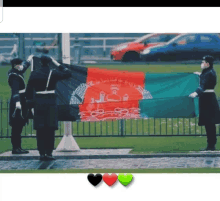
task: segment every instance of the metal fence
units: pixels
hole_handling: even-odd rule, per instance
[[[170,136],[206,136],[205,128],[198,125],[198,118],[149,118],[147,119],[132,119],[116,120],[93,122],[72,122],[72,133],[74,137],[123,137],[127,136],[131,137],[146,136],[163,136],[161,137]],[[9,115],[9,101],[0,101],[0,138],[10,138],[11,134],[11,128],[8,123]],[[36,132],[33,128],[33,120],[29,120],[29,124],[25,126],[22,133],[22,137],[36,137]],[[64,126],[63,122],[59,122],[59,128],[56,132],[56,137],[62,137],[64,133]],[[217,135],[220,135],[220,126],[217,124]]]
[[[132,36],[128,37],[118,34],[120,36],[116,36],[112,34],[106,34],[102,37],[98,36],[98,37],[93,34],[89,37],[83,37],[83,35],[75,36],[77,34],[70,34],[70,45],[71,57],[71,61],[74,61],[75,56],[74,53],[74,49],[76,45],[76,40],[78,45],[80,45],[80,49],[81,59],[84,61],[94,59],[92,60],[96,60],[101,58],[105,60],[111,60],[110,55],[110,51],[112,47],[116,45],[124,42],[128,42],[132,41],[136,39],[141,36],[145,34],[133,34]],[[25,41],[24,53],[26,57],[31,54],[36,53],[36,49],[39,43],[45,43],[46,46],[52,48],[48,55],[50,55],[57,59],[58,57],[58,46],[50,46],[54,39],[54,36],[51,37],[51,34],[46,34],[37,36],[37,34],[25,34],[24,43]],[[12,51],[15,44],[19,45],[18,44],[18,37],[6,36],[4,37],[0,37],[0,55],[5,56],[6,58],[10,56],[11,51]]]

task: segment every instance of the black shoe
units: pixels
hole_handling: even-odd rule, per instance
[[[49,154],[45,155],[45,159],[46,161],[57,160],[51,155],[53,154],[49,155],[47,155]]]
[[[214,151],[215,150],[215,146],[207,146],[206,148],[201,150],[202,151]]]
[[[17,149],[13,149],[12,152],[12,154],[26,154],[26,153],[22,151],[18,148]]]
[[[21,148],[19,148],[22,152],[26,154],[30,152]]]
[[[40,160],[42,161],[46,161],[46,158],[44,154],[43,154],[41,155],[40,156]]]

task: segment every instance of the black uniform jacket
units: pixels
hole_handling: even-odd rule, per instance
[[[208,68],[203,70],[200,76],[200,85],[197,89],[196,92],[198,93],[199,99],[199,120],[198,125],[201,126],[205,125],[206,124],[219,124],[220,122],[220,114],[218,102],[216,96],[214,92],[205,92],[205,90],[212,89],[212,91],[215,87],[217,83],[217,76],[215,70],[211,67]]]
[[[11,89],[11,96],[9,110],[9,124],[10,126],[19,125],[24,126],[28,121],[27,115],[27,111],[25,95],[25,87],[26,87],[24,79],[23,74],[27,69],[30,66],[30,62],[24,61],[22,64],[24,68],[23,69],[22,71],[17,71],[19,70],[13,69],[9,70],[8,75],[8,83]],[[21,104],[22,109],[21,110],[17,109],[16,108],[16,102],[20,102]]]
[[[71,77],[71,73],[68,69],[63,66],[60,66],[56,69],[51,70],[49,67],[42,67],[38,70],[32,72],[29,79],[27,86],[26,95],[27,100],[29,103],[30,107],[34,107],[34,129],[36,130],[44,128],[48,128],[56,130],[58,130],[58,113],[56,99],[56,93],[54,93],[58,81],[64,79]],[[50,80],[49,78],[48,80],[49,76],[50,74]],[[48,87],[46,87],[47,85],[48,83]]]

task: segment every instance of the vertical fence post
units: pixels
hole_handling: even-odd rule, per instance
[[[122,137],[123,135],[123,129],[124,131],[123,124],[123,119],[118,120],[120,121],[120,131]]]
[[[2,112],[2,105],[3,103],[1,99],[1,138],[3,136],[3,132],[2,123],[2,117],[3,119]]]
[[[135,135],[138,135],[138,119],[136,119],[136,130],[137,134]]]
[[[218,135],[220,135],[220,126],[218,124]]]
[[[113,134],[113,130],[114,126],[113,125],[113,118],[112,121],[112,136]]]
[[[102,122],[104,121],[101,120],[100,128],[101,132],[101,137],[102,135]]]
[[[195,136],[197,133],[197,126],[196,128],[197,121],[196,123],[197,120],[195,116]]]
[[[177,122],[178,132],[178,136],[179,134],[179,118],[177,118]]]
[[[90,120],[89,123],[89,137],[91,132],[90,131]]]
[[[156,124],[155,119],[154,117],[154,136],[155,134],[156,129],[155,131],[156,127],[155,129],[156,125],[155,122]]]
[[[191,136],[191,118],[189,118],[189,133]]]
[[[96,135],[96,120],[95,122],[95,137]]]
[[[118,137],[120,134],[120,120],[116,121],[118,122]]]
[[[185,118],[183,118],[183,133],[185,136],[185,126],[184,122]]]
[[[166,119],[166,136],[167,134],[167,117]]]
[[[171,125],[172,129],[171,127],[172,131],[171,135],[173,135],[173,118],[171,118]]]
[[[79,122],[77,120],[77,137],[79,135],[79,131],[78,126],[79,128]]]
[[[9,120],[9,102],[7,98],[7,120]],[[7,123],[7,138],[9,134],[8,128],[9,130],[9,127]]]
[[[126,120],[128,119],[124,119],[124,134],[126,137],[127,132],[126,134],[126,125],[127,121]]]
[[[106,137],[108,134],[108,122],[106,120]]]
[[[160,135],[162,135],[161,132],[161,117],[160,120]]]

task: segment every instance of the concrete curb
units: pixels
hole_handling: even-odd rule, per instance
[[[172,157],[220,157],[220,152],[208,151],[204,152],[192,153],[168,153],[148,154],[142,154],[144,155],[136,154],[121,154],[101,155],[77,155],[57,155],[59,156],[54,155],[54,158],[59,159],[65,160],[68,159],[113,159],[132,158],[153,158]],[[15,160],[39,160],[39,156],[34,156],[16,155],[18,156],[12,155],[14,156],[0,156],[0,161],[4,160],[8,161]]]

